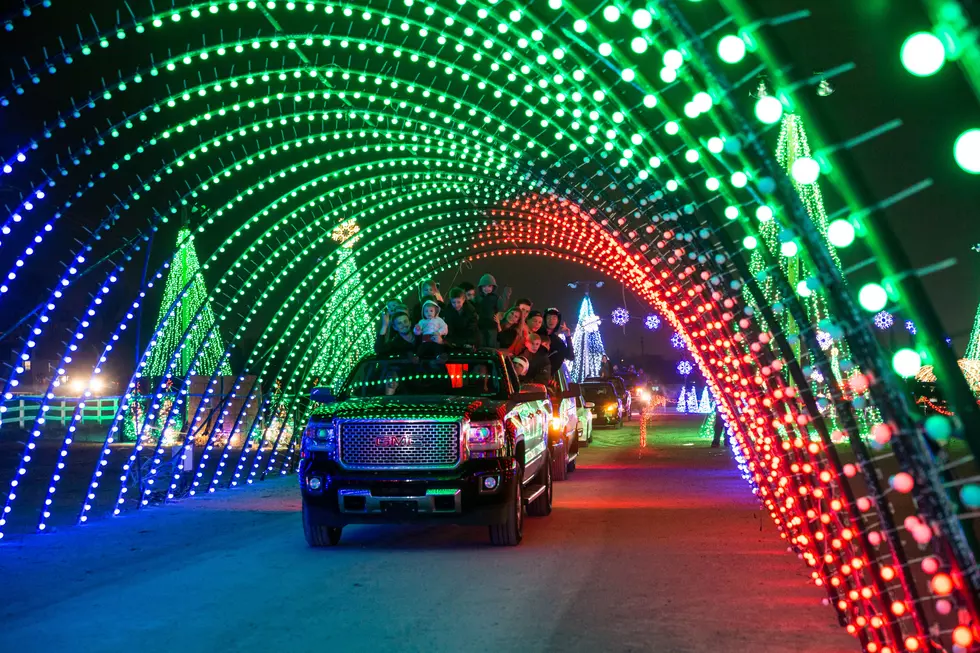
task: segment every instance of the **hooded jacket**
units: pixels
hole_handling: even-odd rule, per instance
[[[421,336],[424,342],[431,342],[443,343],[444,339],[448,334],[448,326],[444,320],[440,316],[441,309],[438,303],[435,299],[427,299],[423,302],[421,310],[424,316],[424,310],[427,306],[431,306],[435,308],[436,312],[434,316],[430,318],[423,318],[415,325],[413,330],[416,336]]]
[[[502,295],[497,293],[497,284],[493,275],[484,274],[480,279],[474,304],[478,315],[478,328],[482,331],[496,331],[497,325],[493,318],[495,314],[503,311],[511,292],[509,288],[504,288]],[[492,286],[493,290],[488,294],[484,294],[483,286]]]
[[[558,309],[550,308],[544,313],[545,323],[540,334],[544,338],[548,338],[550,343],[549,356],[552,369],[556,370],[566,361],[573,361],[575,357],[572,343],[570,337],[567,341],[561,337],[558,330],[562,322],[562,314]],[[550,315],[556,315],[558,319],[558,323],[553,331],[549,332],[547,328],[547,317]]]
[[[423,306],[426,301],[431,301],[437,304],[440,309],[440,315],[445,311],[445,305],[440,298],[432,295],[427,295],[425,296],[421,296],[418,304],[412,309],[411,318],[413,324],[417,324],[423,318],[422,309]]]
[[[448,326],[448,334],[445,342],[457,345],[463,345],[482,346],[478,322],[478,317],[476,309],[470,301],[464,301],[460,311],[456,311],[450,302],[440,314]]]

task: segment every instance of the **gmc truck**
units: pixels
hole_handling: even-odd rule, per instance
[[[490,543],[497,546],[515,546],[521,542],[525,515],[545,516],[551,513],[553,492],[548,433],[552,410],[545,385],[520,384],[513,364],[494,349],[447,352],[435,357],[371,355],[360,360],[336,395],[328,388],[316,388],[310,393],[315,406],[302,438],[299,479],[302,496],[302,516],[305,538],[311,547],[337,546],[347,524],[389,524],[421,521],[488,526]]]

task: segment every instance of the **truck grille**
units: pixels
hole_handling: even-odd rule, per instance
[[[457,464],[460,458],[460,428],[458,423],[424,422],[380,422],[342,422],[339,433],[340,445],[340,460],[343,465],[353,468],[425,467],[451,467]]]

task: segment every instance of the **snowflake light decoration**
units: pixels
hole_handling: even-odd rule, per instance
[[[675,333],[671,336],[670,341],[671,345],[676,349],[680,349],[684,348],[685,344],[683,337],[679,333]]]
[[[648,330],[655,330],[659,328],[661,324],[661,319],[655,314],[650,314],[646,316],[644,323]]]
[[[618,307],[612,311],[611,320],[616,326],[625,326],[628,322],[630,318],[630,315],[627,309],[622,307]]]
[[[816,338],[819,345],[821,349],[825,351],[829,349],[833,344],[833,340],[832,336],[828,333],[824,331],[818,331]]]
[[[684,360],[677,363],[677,371],[683,376],[688,376],[693,370],[693,365],[688,361]]]
[[[894,323],[894,317],[887,311],[881,311],[874,316],[873,321],[876,327],[881,330],[888,330]]]
[[[912,335],[916,335],[917,330],[913,321],[911,320],[906,320],[905,325],[906,330]]]

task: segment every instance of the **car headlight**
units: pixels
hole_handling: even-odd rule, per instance
[[[477,422],[469,422],[466,426],[466,442],[470,451],[495,451],[503,448],[505,443],[504,432],[504,427],[501,421],[493,420],[495,421]]]
[[[562,418],[555,416],[550,419],[550,429],[557,431],[562,429],[564,424]]]
[[[309,424],[304,432],[305,444],[309,447],[318,450],[332,452],[336,450],[337,444],[337,438],[336,429],[333,424],[327,423],[314,423]]]
[[[606,405],[605,410],[608,412],[614,412],[618,407],[618,405],[614,403],[610,403]]]

